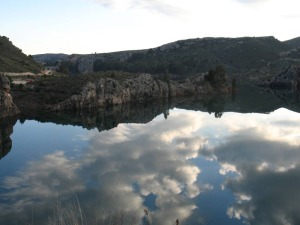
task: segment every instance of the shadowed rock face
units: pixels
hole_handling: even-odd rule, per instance
[[[10,92],[10,83],[7,77],[1,75],[0,78],[0,118],[4,118],[5,117],[18,115],[20,112],[18,108],[13,102],[12,98],[9,92]]]
[[[274,77],[269,81],[261,85],[265,86],[268,86],[272,88],[287,88],[295,90],[300,91],[300,67],[294,65],[290,67],[283,72]]]
[[[10,83],[7,77],[1,76],[0,75],[0,80],[1,88],[3,91],[8,92],[10,91]]]

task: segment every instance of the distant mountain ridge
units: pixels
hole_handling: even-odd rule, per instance
[[[37,73],[38,71],[39,73],[42,68],[42,66],[35,61],[30,57],[24,54],[20,49],[13,45],[13,44],[8,38],[4,36],[0,36],[0,72],[32,72]]]
[[[163,74],[168,73],[180,78],[194,75],[204,73],[218,65],[224,65],[228,73],[256,73],[275,74],[293,64],[298,64],[300,59],[300,38],[296,38],[291,40],[282,42],[271,36],[267,37],[252,37],[230,38],[214,38],[212,37],[181,40],[166,44],[155,48],[139,50],[83,55],[79,54],[68,55],[60,54],[48,54],[32,56],[38,61],[51,65],[56,65],[61,72],[69,74],[84,74],[88,73],[113,70],[139,73],[144,72],[152,74]]]
[[[32,56],[35,61],[40,63],[46,66],[54,66],[56,65],[61,61],[66,59],[70,56],[69,55],[61,53],[53,54],[46,53],[44,54],[40,54],[34,55]]]

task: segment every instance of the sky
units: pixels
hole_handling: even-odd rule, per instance
[[[272,36],[282,41],[291,39],[300,36],[299,26],[300,22],[300,0],[161,0],[0,0],[0,35],[8,37],[12,42],[26,54],[59,53],[71,54],[76,53],[82,54],[110,52],[117,51],[153,48],[174,41],[192,38],[215,37]]]

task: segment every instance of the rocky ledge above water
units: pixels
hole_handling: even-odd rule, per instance
[[[20,112],[18,108],[14,103],[11,95],[10,94],[10,83],[7,77],[0,75],[0,118],[15,116],[19,114]]]
[[[272,88],[288,88],[296,91],[300,91],[300,67],[295,65],[293,65],[291,66],[281,73],[275,76],[271,79],[267,81],[260,84],[258,85],[262,86],[266,86]]]
[[[214,93],[214,89],[201,77],[183,80],[179,82],[170,80],[163,81],[155,78],[148,74],[140,74],[138,77],[127,79],[121,82],[110,78],[101,78],[95,82],[88,82],[82,89],[80,93],[72,96],[64,101],[50,107],[50,110],[57,111],[68,110],[91,109],[91,108],[106,107],[110,105],[115,105],[127,103],[141,103],[150,102],[159,99],[163,99],[167,100],[174,97],[191,96],[196,96],[201,98]],[[225,86],[217,91],[227,92],[229,91],[229,87]]]

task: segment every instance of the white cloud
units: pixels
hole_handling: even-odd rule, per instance
[[[237,169],[236,169],[235,165],[230,164],[226,163],[220,163],[221,168],[220,168],[219,172],[221,175],[225,175],[229,173],[229,172],[233,172],[238,173]]]
[[[183,10],[179,7],[177,7],[175,3],[179,1],[158,0],[96,0],[94,1],[106,7],[110,7],[116,9],[124,10],[131,9],[141,9],[149,11],[153,13],[157,13],[166,15],[170,16],[177,15],[183,13]]]
[[[27,207],[33,204],[46,213],[53,205],[48,203],[57,199],[64,199],[71,193],[78,197],[82,210],[86,213],[90,213],[88,209],[94,208],[95,213],[103,215],[101,211],[105,208],[112,212],[125,211],[136,215],[139,220],[143,217],[143,200],[151,193],[156,196],[154,205],[160,208],[159,212],[151,212],[151,218],[154,224],[173,224],[177,217],[183,220],[191,215],[196,206],[191,198],[195,197],[200,194],[200,188],[196,181],[201,170],[186,159],[198,155],[198,140],[193,133],[196,129],[197,119],[187,113],[185,119],[179,120],[184,115],[181,113],[175,113],[166,120],[161,117],[156,119],[148,124],[119,124],[116,128],[99,133],[94,130],[87,132],[87,136],[78,138],[89,139],[89,144],[85,151],[81,151],[81,157],[71,160],[61,152],[46,155],[39,161],[33,161],[20,173],[5,180],[4,187],[8,190],[4,197],[12,199],[10,203],[4,202],[0,204],[1,215],[7,215],[13,212],[5,209],[18,207],[20,217],[28,214]],[[162,137],[164,133],[168,133],[168,140]],[[133,189],[134,183],[138,186],[137,190]],[[190,136],[195,136],[191,140],[187,139]],[[177,138],[182,145],[178,145]],[[86,218],[93,218],[94,215]],[[175,130],[177,132],[169,132]]]
[[[235,0],[241,3],[249,4],[260,3],[270,1],[272,0]]]

